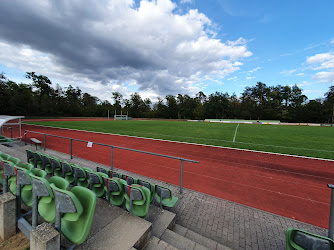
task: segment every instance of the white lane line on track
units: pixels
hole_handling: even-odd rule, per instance
[[[248,149],[244,149],[228,147],[211,145],[194,143],[168,140],[151,138],[135,136],[117,134],[100,132],[85,130],[74,129],[58,127],[47,126],[43,125],[27,124],[23,123],[23,124],[28,125],[45,127],[50,128],[78,131],[83,132],[87,132],[100,134],[111,135],[121,136],[125,137],[142,139],[151,140],[153,140],[165,142],[170,142],[175,143],[192,145],[209,147],[226,149],[242,151],[249,152],[253,152],[258,153],[275,155],[291,157],[307,159],[320,160],[332,162],[334,162],[334,160],[332,159],[318,158],[305,156],[293,155],[286,154],[280,153],[269,152],[253,150]]]

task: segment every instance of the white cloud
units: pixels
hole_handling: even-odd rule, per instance
[[[133,0],[105,0],[101,1],[87,0],[81,0],[67,2],[46,0],[42,1],[35,0],[27,1],[12,0],[2,3],[0,14],[7,17],[1,27],[0,40],[0,62],[7,67],[19,69],[23,71],[31,71],[48,76],[53,81],[78,86],[82,89],[92,89],[91,94],[103,98],[116,88],[124,93],[129,89],[121,84],[128,82],[137,84],[139,93],[149,92],[161,95],[183,93],[193,94],[201,88],[195,86],[204,79],[221,79],[238,70],[242,64],[241,60],[253,54],[247,48],[247,41],[241,37],[235,41],[223,41],[212,37],[214,26],[209,18],[195,9],[191,9],[184,14],[174,13],[177,5],[169,0],[147,1],[143,0],[137,5]],[[26,27],[34,27],[37,22],[39,26],[30,30]]]
[[[334,58],[332,59],[324,62],[318,67],[314,68],[315,70],[328,69],[334,69]]]
[[[237,40],[235,41],[227,41],[227,44],[231,46],[241,45],[245,45],[247,42],[247,40],[241,37]]]
[[[307,63],[311,64],[320,63],[324,62],[328,60],[334,59],[334,54],[332,53],[320,53],[322,54],[317,54],[313,56],[309,57],[307,57]]]
[[[247,80],[250,80],[255,78],[257,77],[252,76],[254,77],[246,77]]]
[[[296,72],[297,70],[298,69],[294,69],[290,70],[284,70],[279,73],[286,75],[290,75]]]
[[[253,73],[261,69],[263,67],[257,67],[253,69],[248,71],[249,74]]]
[[[331,44],[334,44],[334,37],[331,41]]]
[[[334,82],[334,71],[329,71],[331,72],[319,72],[315,74],[312,78],[319,81],[320,82],[328,83],[333,82]]]
[[[233,65],[234,66],[242,66],[243,64],[243,63],[236,61],[238,62],[234,62]]]
[[[181,0],[180,3],[181,4],[191,4],[195,1],[193,0]]]
[[[312,64],[316,64],[320,66],[316,67],[313,67],[313,70],[328,70],[326,71],[320,71],[311,77],[319,82],[329,83],[334,82],[334,53],[332,52],[327,52],[329,53],[325,53],[317,54],[313,56],[307,58],[307,63]]]
[[[299,73],[295,75],[300,76],[302,77],[305,76],[305,73]]]
[[[297,84],[298,87],[302,87],[307,86],[314,84],[314,82],[303,81],[301,84]],[[290,86],[293,87],[293,85]]]
[[[232,80],[234,81],[238,80],[238,77],[236,76],[233,77],[226,79],[230,81]]]
[[[135,81],[133,81],[129,83],[129,86],[137,86],[137,82]]]

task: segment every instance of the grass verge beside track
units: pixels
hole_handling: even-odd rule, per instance
[[[233,140],[237,124],[170,121],[142,120],[126,121],[111,121],[45,121],[27,122],[25,123],[40,125],[65,128],[134,136],[193,143],[253,150],[321,158],[334,159],[334,127],[329,127],[286,126],[282,125],[264,125],[240,124],[236,136],[235,143]]]

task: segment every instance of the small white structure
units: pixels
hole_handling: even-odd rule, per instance
[[[115,111],[114,120],[128,120],[128,113],[125,115],[122,114],[122,110],[121,113],[121,115],[117,115],[116,110]]]
[[[21,130],[21,119],[25,117],[23,116],[16,116],[0,115],[0,127],[1,135],[3,135],[4,124],[6,126],[16,126],[18,127],[18,131],[19,135],[18,137],[10,138],[13,139],[20,139],[20,141],[22,137]],[[8,123],[7,122],[13,120],[18,120],[18,122]],[[12,127],[11,128],[12,130]]]

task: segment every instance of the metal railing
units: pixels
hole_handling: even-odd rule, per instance
[[[110,147],[111,149],[111,170],[113,170],[113,168],[114,148],[119,149],[136,152],[151,155],[168,158],[173,159],[180,160],[181,164],[180,185],[180,193],[183,193],[183,163],[186,162],[199,163],[199,161],[192,160],[180,157],[171,156],[162,154],[159,154],[151,152],[139,150],[128,148],[111,145],[93,142],[91,142],[91,143],[102,146]],[[49,134],[33,131],[26,130],[24,131],[25,141],[25,145],[27,145],[27,132],[32,133],[44,135],[44,144],[43,142],[44,148],[44,152],[46,149],[46,136],[50,136],[70,140],[70,151],[71,159],[73,159],[73,141],[77,141],[81,142],[90,143],[90,141],[83,140],[66,137],[55,135]]]

